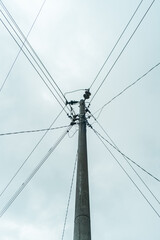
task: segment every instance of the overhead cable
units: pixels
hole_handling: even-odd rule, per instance
[[[160,202],[153,192],[148,186],[144,180],[142,178],[131,164],[129,161],[131,161],[133,163],[150,176],[159,182],[160,182],[160,180],[152,175],[152,174],[147,171],[139,165],[137,164],[123,153],[122,152],[108,135],[107,133],[106,133],[109,138],[110,139],[112,143],[111,143],[99,133],[94,129],[92,130],[95,132],[113,148],[121,154],[124,159],[125,159],[127,163],[132,169],[137,176],[143,184],[154,198],[157,202],[159,205],[160,203]]]
[[[134,12],[127,24],[123,30],[115,44],[109,54],[102,66],[99,71],[92,83],[89,89],[91,89],[91,88],[97,79],[104,67],[108,61],[113,52],[118,44],[122,37],[126,31],[131,22],[136,14],[141,5],[144,0],[141,0]]]
[[[115,160],[123,171],[131,181],[133,184],[135,186],[142,196],[146,201],[158,217],[160,218],[160,214],[158,212],[151,203],[141,190],[135,182],[128,173],[118,160],[113,154],[109,148],[107,146],[99,135],[95,132],[96,135],[105,147],[110,154]]]
[[[128,40],[124,46],[116,59],[108,72],[104,78],[99,86],[91,99],[90,103],[92,102],[95,97],[102,86],[112,70],[116,64],[120,57],[124,51],[125,49],[128,45],[134,35],[145,18],[151,8],[155,1],[155,0],[152,1],[152,2],[143,16],[135,29]]]
[[[28,60],[31,64],[42,80],[49,90],[60,105],[62,108],[63,110],[63,106],[62,104],[57,97],[53,91],[47,83],[44,78],[39,71],[35,66],[28,56],[22,48],[21,52],[22,51]],[[11,32],[7,26],[1,18],[0,20],[6,29],[12,37],[19,47],[21,47],[20,45]],[[68,116],[68,113],[66,111],[65,109],[65,111],[67,114]]]
[[[36,64],[39,69],[38,71],[37,69],[38,73],[39,71],[40,70],[45,77],[53,88],[57,94],[61,99],[63,102],[64,103],[65,103],[64,99],[61,96],[56,89],[53,84],[48,77],[44,71],[41,67],[40,65],[35,58],[28,48],[23,42],[23,41],[20,37],[16,31],[13,27],[12,25],[3,13],[2,14],[6,20],[9,25],[12,29],[21,42],[23,47],[25,48],[31,57],[34,62],[34,63],[30,60],[28,55],[23,51],[21,46],[18,42],[13,35],[12,33],[11,35],[11,30],[10,32],[8,27],[7,29],[12,37],[20,48],[19,54],[22,51],[29,61],[34,68],[36,70],[37,68],[35,66],[35,62]],[[20,54],[16,55],[19,56],[19,55]],[[3,24],[4,26],[4,21]],[[6,24],[5,25],[7,28]]]
[[[98,119],[104,108],[117,98],[121,95],[127,90],[133,86],[137,83],[152,71],[160,65],[160,62],[158,63],[150,69],[139,78],[135,81],[129,85],[125,88],[119,93],[106,103],[99,109],[94,113],[95,116],[95,113],[99,112],[98,117],[95,119]]]
[[[33,60],[34,62],[45,77],[51,86],[52,86],[56,93],[63,103],[64,104],[66,104],[67,100],[65,96],[61,90],[58,85],[49,72],[31,45],[21,30],[18,25],[15,21],[12,16],[7,9],[3,3],[3,8],[15,27],[16,27],[17,31],[15,29],[5,15],[2,13],[5,19],[14,32],[21,42],[22,44],[22,46],[19,45],[17,40],[16,42],[17,44],[20,48],[20,52],[22,51],[25,55],[26,57],[26,55],[22,49],[23,48],[25,48]],[[67,107],[69,111],[71,111],[73,110],[70,105],[70,110],[68,106]],[[10,69],[9,73],[10,75],[10,71],[13,69]],[[33,61],[32,64],[31,65],[33,66]],[[26,58],[29,60],[28,57]],[[18,30],[19,34],[17,32]],[[21,34],[22,38],[20,36]],[[17,57],[18,59],[18,54]],[[36,70],[35,67],[34,69]],[[30,62],[31,63],[31,61],[28,62]],[[11,68],[13,68],[12,66]],[[8,79],[8,76],[7,77]]]
[[[45,131],[49,131],[65,128],[69,126],[68,125],[64,126],[57,127],[47,128],[34,130],[30,130],[18,131],[14,132],[0,133],[0,136],[4,136],[15,135],[21,134],[32,133],[36,133]]]
[[[67,220],[69,208],[71,197],[72,191],[74,180],[76,168],[77,162],[78,154],[77,152],[75,161],[74,165],[72,177],[71,182],[69,193],[69,195],[67,205],[66,212],[65,216],[63,229],[62,234],[61,240],[65,239],[64,238],[65,231],[66,227]]]
[[[159,179],[149,172],[142,167],[134,161],[128,157],[121,151],[120,150],[115,143],[108,134],[99,122],[94,116],[92,113],[90,113],[91,115],[102,130],[113,144],[112,144],[104,138],[104,140],[108,142],[110,145],[111,146],[125,157],[130,161],[136,165],[138,167],[149,175],[153,178],[159,182],[160,182],[160,179]],[[90,124],[89,126],[92,128],[92,127]],[[102,135],[101,137],[103,138]]]
[[[28,48],[26,45],[27,44],[33,53],[36,57],[39,62],[42,66],[43,68],[51,79],[59,91],[61,95],[62,95],[66,102],[67,100],[65,96],[61,90],[56,82],[51,75],[42,61],[39,57],[38,55],[33,48],[27,39],[26,40],[24,45],[25,47],[28,51],[28,53],[29,51],[31,56],[32,55]],[[25,38],[25,36],[18,25],[15,21],[12,16],[8,10],[3,3],[3,7],[6,13],[18,31],[24,40]],[[42,69],[39,64],[37,62],[37,64],[41,70]],[[19,39],[21,39],[22,43],[23,41],[18,34]]]
[[[70,130],[72,127],[71,125],[62,135],[58,140],[50,149],[44,157],[35,168],[28,177],[22,184],[18,189],[13,195],[10,199],[5,205],[0,212],[0,217],[4,216],[3,215],[8,209],[11,205],[16,199],[22,191],[27,185],[35,175],[42,166],[46,161],[52,153],[60,143],[66,135]]]
[[[53,121],[49,127],[37,143],[28,156],[23,162],[21,165],[15,173],[11,178],[2,191],[1,190],[0,197],[5,193],[5,192],[8,188],[12,182],[18,174],[20,171],[24,166],[35,151],[39,145],[45,137],[49,131],[52,127],[53,125],[57,120],[60,116],[64,110],[65,109],[62,109],[55,119]]]
[[[10,69],[9,70],[9,71],[2,84],[0,88],[0,92],[1,92],[11,72],[21,52],[21,51],[27,40],[27,39],[29,36],[38,18],[43,8],[46,1],[47,0],[44,0],[39,10],[33,23],[27,35],[24,39],[24,43],[23,41],[21,48],[20,46],[20,50],[19,50],[15,59],[12,64]],[[5,6],[1,0],[0,1],[0,3],[5,10],[7,11],[6,7]]]

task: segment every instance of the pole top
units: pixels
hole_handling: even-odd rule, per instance
[[[80,105],[84,105],[85,104],[85,100],[83,99],[80,100]]]
[[[91,93],[90,92],[88,88],[87,90],[86,88],[85,93],[83,96],[85,100],[90,98]]]

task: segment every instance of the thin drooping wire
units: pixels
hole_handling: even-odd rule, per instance
[[[111,56],[118,44],[122,37],[126,31],[130,24],[137,12],[141,5],[144,0],[141,0],[134,12],[127,24],[123,30],[115,44],[109,54],[102,66],[99,71],[92,83],[89,89],[91,89],[91,88],[97,79],[101,72]]]
[[[99,109],[94,113],[95,116],[95,113],[99,112],[99,113],[96,119],[98,119],[104,108],[117,98],[121,95],[127,90],[133,86],[137,83],[152,71],[160,65],[160,62],[158,63],[150,69],[139,78],[135,81],[129,85],[125,88],[119,93],[110,100]]]
[[[94,129],[93,128],[94,132],[95,132],[113,148],[121,154],[124,159],[125,159],[127,163],[132,169],[137,176],[147,189],[157,202],[159,205],[160,203],[160,201],[158,199],[148,186],[142,178],[131,164],[129,161],[131,161],[133,164],[133,162],[136,163],[128,157],[123,153],[120,150],[110,137],[109,137],[107,133],[107,135],[111,141],[113,143],[111,143],[99,133]],[[149,174],[152,177],[156,180],[158,180],[160,183],[160,180],[155,177],[151,174]],[[138,166],[139,166],[144,172],[144,168],[141,168],[140,165],[136,164]],[[145,169],[145,173],[147,173],[148,175],[148,170],[147,172]]]
[[[27,43],[29,47],[33,53],[34,54],[41,65],[51,79],[61,94],[65,100],[66,102],[67,100],[63,93],[53,78],[43,63],[36,52],[35,51],[27,39],[26,39],[25,43],[26,43]],[[25,38],[25,36],[21,30],[18,25],[15,21],[10,13],[7,9],[3,3],[3,7],[8,16],[12,22],[13,24],[16,28],[22,37],[24,40]],[[25,48],[27,48],[28,52],[30,52],[26,45],[27,44],[24,44]],[[40,66],[37,62],[37,65],[38,65],[41,70],[43,69],[41,68],[40,67]],[[21,39],[19,36],[19,35],[17,36]],[[21,40],[22,42],[24,41],[22,40]],[[31,52],[30,55],[32,55]],[[36,60],[34,61],[38,62]]]
[[[86,89],[79,89],[75,90],[67,92],[64,93],[65,96],[68,94],[74,93],[80,91],[84,91]]]
[[[50,149],[44,157],[34,169],[28,177],[22,184],[18,189],[13,195],[10,199],[5,205],[0,212],[0,217],[4,216],[3,215],[8,209],[11,205],[16,199],[22,191],[27,185],[35,175],[42,166],[46,161],[52,153],[60,143],[66,135],[70,130],[72,127],[71,125],[62,135],[58,140]]]
[[[38,18],[43,8],[46,1],[47,0],[44,0],[39,10],[33,23],[31,26],[31,27],[27,35],[24,40],[24,42],[23,42],[21,47],[20,48],[20,49],[17,54],[17,55],[10,68],[8,73],[5,78],[0,88],[0,92],[1,92],[11,72],[21,52],[21,51],[27,40],[27,39],[29,36]],[[5,9],[5,7],[2,1],[0,0],[0,2],[3,8]]]
[[[92,102],[95,97],[102,86],[109,75],[119,59],[122,54],[128,45],[134,35],[143,21],[147,15],[153,4],[154,4],[155,0],[152,1],[152,2],[143,16],[135,29],[128,40],[124,46],[116,59],[108,72],[104,78],[99,86],[91,99],[90,103]]]
[[[46,131],[51,131],[55,130],[69,127],[69,125],[67,125],[65,126],[55,127],[51,128],[47,128],[34,130],[30,130],[20,131],[12,132],[4,133],[0,133],[0,136],[5,136],[16,135],[21,134],[32,133],[36,133]]]
[[[71,182],[69,193],[69,195],[67,203],[66,212],[65,216],[63,229],[62,233],[62,237],[61,240],[65,239],[64,238],[65,231],[66,227],[67,220],[69,208],[71,197],[73,186],[75,173],[77,164],[78,153],[77,152],[75,161],[74,165],[72,177]]]
[[[18,174],[23,167],[27,162],[31,156],[34,152],[45,137],[49,131],[52,127],[53,125],[57,120],[60,116],[64,110],[63,108],[61,111],[54,120],[46,131],[35,146],[32,150],[28,156],[23,162],[16,172],[11,178],[2,191],[1,190],[0,197],[1,197],[8,188],[12,182]]]
[[[21,52],[22,51],[28,60],[31,64],[42,80],[49,90],[60,105],[62,108],[63,110],[63,106],[55,94],[46,82],[45,80],[39,71],[35,66],[28,56],[24,51],[22,48]],[[15,38],[9,29],[6,25],[2,20],[1,18],[0,20],[6,29],[12,37],[19,47],[21,47],[20,45]],[[68,113],[66,111],[65,109],[65,111],[68,116]]]
[[[102,130],[113,144],[113,145],[108,141],[109,144],[125,157],[130,161],[133,163],[143,171],[159,182],[160,182],[160,179],[159,179],[149,172],[142,167],[134,161],[128,157],[123,153],[122,153],[115,143],[108,134],[99,122],[94,116],[92,113],[91,115],[97,123]],[[107,141],[105,138],[103,139]],[[101,137],[103,138],[102,135]]]
[[[138,186],[130,176],[118,160],[113,154],[111,151],[103,141],[99,135],[95,132],[96,135],[108,151],[118,164],[120,167],[131,181],[140,193],[142,196],[146,201],[158,217],[160,218],[160,214],[158,212],[150,202]]]

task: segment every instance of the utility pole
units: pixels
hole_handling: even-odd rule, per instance
[[[80,100],[80,107],[79,122],[79,126],[78,147],[78,155],[77,172],[76,193],[75,211],[74,230],[74,240],[91,240],[91,236],[90,215],[89,193],[88,171],[87,154],[87,148],[86,129],[85,104],[85,100],[81,99],[83,100]],[[86,99],[89,97],[85,95],[84,94],[84,98]]]

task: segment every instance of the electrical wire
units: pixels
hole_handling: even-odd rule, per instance
[[[96,135],[105,147],[110,154],[115,160],[120,167],[127,176],[131,181],[135,187],[136,187],[139,192],[149,205],[158,217],[160,218],[160,214],[158,212],[150,202],[138,186],[130,176],[125,169],[118,160],[113,154],[111,151],[103,141],[99,135],[95,132]]]
[[[63,126],[51,128],[47,128],[34,130],[28,130],[22,131],[12,132],[4,133],[0,133],[0,137],[3,136],[18,135],[19,134],[34,133],[46,131],[50,131],[64,128],[68,127],[70,125],[65,125],[67,126]]]
[[[45,3],[46,3],[46,0],[44,0],[38,12],[34,21],[33,20],[33,24],[32,24],[30,29],[26,37],[25,38],[23,43],[19,50],[15,59],[13,62],[13,64],[12,64],[10,69],[9,70],[9,71],[4,80],[0,88],[0,92],[1,92],[11,72],[20,54],[23,47],[24,46],[26,41],[27,41],[27,39],[29,36],[38,18],[43,8]],[[0,2],[3,8],[5,7],[2,1],[0,0]]]
[[[110,142],[99,133],[94,129],[100,137],[104,139],[107,143],[120,153],[122,156],[126,158],[139,168],[146,173],[151,177],[157,181],[160,182],[160,179],[159,179],[152,174],[148,171],[146,170],[141,166],[134,161],[121,151],[120,150],[117,146],[109,136],[106,132],[105,130],[105,132],[109,138],[112,142],[112,143]],[[159,204],[160,204],[160,203],[158,200]]]
[[[77,152],[75,161],[73,171],[71,182],[69,193],[69,195],[67,203],[66,212],[65,216],[63,229],[62,234],[61,240],[65,239],[64,238],[65,231],[66,227],[67,220],[69,208],[71,197],[72,191],[74,180],[75,174],[77,163],[78,156],[78,152]]]
[[[22,191],[27,185],[35,175],[42,166],[46,161],[52,153],[60,143],[66,135],[70,130],[72,127],[71,125],[62,135],[58,140],[50,149],[44,157],[34,169],[28,177],[22,184],[18,189],[13,195],[10,199],[5,205],[0,212],[0,217],[4,216],[3,215],[8,209],[11,205],[16,199]]]
[[[93,128],[91,127],[93,130],[95,132],[113,148],[119,153],[121,154],[124,159],[125,159],[127,163],[132,169],[137,176],[147,189],[154,198],[158,203],[160,206],[160,201],[158,199],[145,182],[135,169],[131,164],[129,161],[130,161],[135,164],[135,162],[128,157],[123,153],[120,150],[110,137],[109,137],[107,133],[107,135],[111,141],[113,143],[111,143],[99,133]],[[160,181],[159,179],[155,177],[143,168],[140,165],[136,164],[137,166],[151,177],[158,181],[159,183]]]
[[[60,105],[62,108],[63,110],[63,106],[57,97],[52,90],[48,85],[41,74],[40,73],[35,66],[28,56],[24,51],[22,48],[21,52],[22,51],[26,57],[33,67],[40,77],[49,90]],[[4,22],[3,22],[1,18],[0,20],[6,29],[12,37],[19,47],[21,47],[11,32]],[[68,116],[68,114],[65,109],[65,111]]]
[[[90,113],[92,117],[93,117],[95,121],[106,135],[113,144],[112,144],[104,138],[104,140],[105,140],[116,150],[122,155],[138,167],[153,178],[159,182],[160,182],[160,179],[159,179],[149,172],[142,167],[130,158],[128,157],[123,153],[122,153],[115,143],[108,134],[99,122],[94,116],[94,115]],[[90,124],[89,126],[92,128],[92,127]],[[103,138],[102,135],[101,137]]]
[[[111,56],[114,51],[116,47],[120,41],[122,37],[126,31],[130,24],[137,12],[141,5],[144,0],[141,0],[134,12],[127,24],[123,30],[115,44],[109,54],[102,66],[99,71],[95,78],[90,86],[91,87],[89,88],[90,90],[97,79],[101,72]]]
[[[158,63],[150,69],[135,81],[129,85],[125,88],[119,93],[106,103],[99,109],[93,114],[95,115],[98,111],[99,113],[96,119],[98,119],[102,112],[104,108],[117,98],[121,95],[127,90],[133,86],[137,83],[152,71],[160,65],[160,62]]]
[[[116,59],[108,72],[104,78],[94,94],[90,101],[90,103],[92,102],[95,97],[102,86],[112,70],[116,64],[122,54],[128,45],[134,35],[145,18],[151,8],[155,1],[155,0],[152,1],[152,2],[143,16],[135,29],[128,40],[124,46]]]
[[[29,56],[27,57],[25,53],[22,49],[23,46],[27,51],[38,67],[48,81],[55,91],[60,98],[63,102],[64,104],[65,102],[64,100],[58,92],[56,88],[55,88],[53,84],[48,77],[44,71],[41,67],[40,65],[35,58],[28,48],[24,43],[22,39],[19,36],[16,31],[6,17],[2,12],[2,14],[6,20],[9,25],[17,36],[21,42],[22,44],[22,46],[20,46],[20,45],[11,34],[11,31],[10,34],[16,42],[17,44],[20,48],[20,49],[15,59],[15,60],[8,73],[7,75],[8,77],[10,73],[13,68],[12,66],[14,66],[14,62],[15,62],[16,62],[17,59],[21,51],[22,52],[23,52],[29,61]],[[33,61],[31,65],[34,66],[32,65],[36,66],[33,63]],[[31,59],[29,62],[31,63]],[[9,32],[9,29],[8,30]]]
[[[60,95],[61,94],[65,100],[66,102],[67,100],[65,96],[53,78],[41,60],[38,55],[33,48],[27,39],[26,39],[25,43],[27,43],[29,47],[33,53],[36,57],[39,62],[42,66],[43,68],[51,79],[53,83],[54,83],[58,90],[59,90],[60,94],[58,92],[56,89],[57,94],[61,97]],[[13,24],[17,29],[21,36],[25,39],[25,36],[21,30],[18,25],[13,18],[3,3],[3,7],[8,16],[11,20]],[[37,64],[41,70],[42,72],[42,69],[33,56],[25,44],[24,44],[25,47],[28,51]],[[22,43],[23,41],[17,33],[16,33],[19,38],[21,41]],[[63,99],[62,101],[64,101]],[[43,72],[44,74],[44,71]],[[46,77],[47,79],[47,76]]]
[[[24,42],[21,38],[16,31],[12,25],[3,13],[2,13],[4,17],[14,32],[22,43],[22,45],[27,51],[36,64],[43,74],[53,88],[60,99],[62,100],[63,104],[65,104],[68,102],[65,96],[62,92],[61,90],[49,72],[41,60],[33,48],[25,37],[23,33],[7,9],[3,3],[3,7],[5,11],[18,31],[24,39]],[[71,114],[73,114],[72,111],[74,112],[71,106],[69,104],[69,108],[67,105],[67,107]],[[26,46],[26,42],[28,44],[29,48]],[[20,46],[17,41],[15,42],[18,44],[19,48]],[[20,47],[20,53],[21,51],[24,53]],[[66,111],[67,115],[68,117],[69,115]],[[33,64],[31,64],[33,67],[34,67]],[[28,57],[26,58],[29,60]],[[29,49],[30,47],[31,51]],[[32,50],[33,54],[31,52]],[[33,55],[34,53],[35,57]],[[34,69],[36,70],[35,67]],[[30,62],[31,63],[31,61],[28,62]],[[12,70],[11,68],[10,70]],[[54,82],[54,86],[53,84]],[[15,41],[15,38],[14,39]],[[26,54],[25,55],[26,57]],[[55,98],[55,95],[54,96]],[[56,99],[57,101],[57,98]]]
[[[145,169],[134,161],[130,158],[125,155],[121,152],[122,156],[124,155],[125,157],[126,158],[139,168],[146,173],[151,177],[155,179],[156,181],[160,182],[160,179],[159,179]]]
[[[74,93],[79,91],[83,91],[87,89],[77,89],[79,90],[75,90],[67,92],[64,93],[65,96],[68,94]]]
[[[2,191],[1,190],[0,197],[3,195],[10,185],[15,178],[23,167],[27,162],[31,156],[34,152],[45,137],[50,129],[51,129],[53,125],[57,120],[60,116],[64,110],[65,109],[62,109],[55,119],[53,121],[49,127],[37,143],[28,156],[23,162],[16,172],[11,178],[3,190]]]

